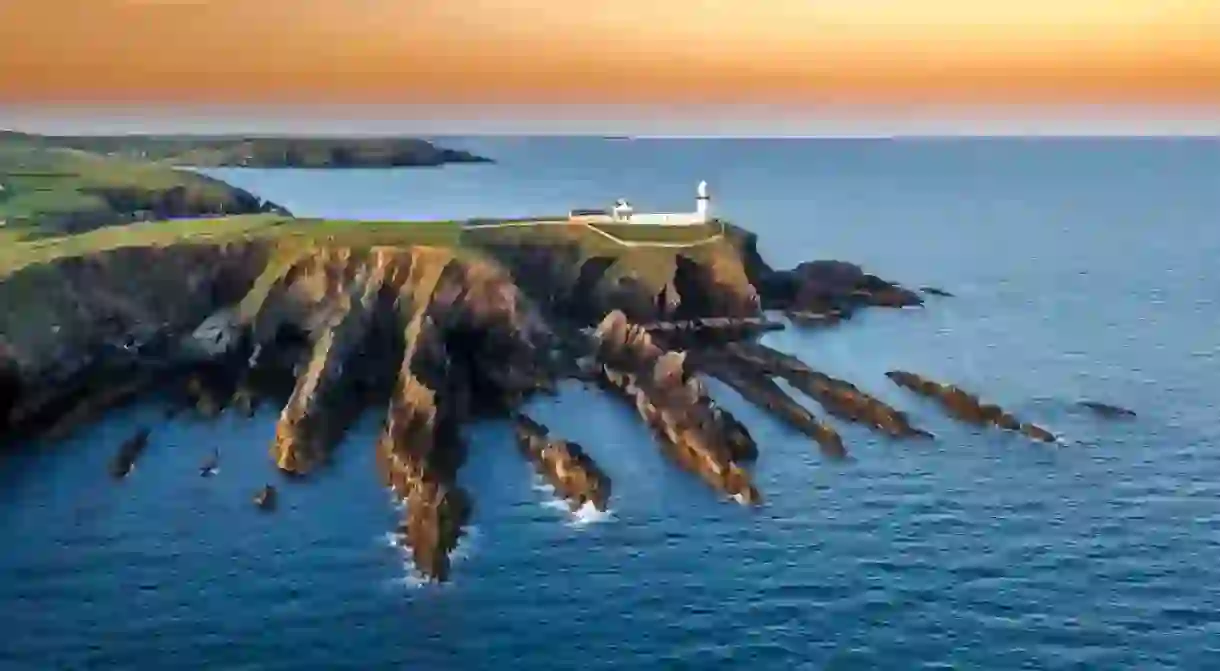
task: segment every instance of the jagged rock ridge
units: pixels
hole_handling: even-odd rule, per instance
[[[514,428],[519,450],[531,463],[540,476],[555,489],[556,494],[565,500],[573,511],[579,510],[587,503],[604,512],[608,509],[611,492],[611,480],[579,444],[566,440],[550,438],[549,429],[521,413],[516,420]]]

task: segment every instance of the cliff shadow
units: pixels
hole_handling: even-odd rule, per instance
[[[673,320],[689,320],[710,317],[732,317],[755,316],[759,311],[759,305],[752,296],[755,290],[747,279],[744,286],[742,282],[719,276],[712,265],[699,262],[684,254],[676,254],[672,286],[678,295],[679,301],[669,318]]]
[[[616,261],[615,257],[595,256],[586,260],[580,265],[576,279],[562,302],[562,309],[564,314],[582,323],[592,324],[600,319],[602,311],[596,298],[610,268]]]
[[[22,384],[17,366],[12,362],[4,358],[3,344],[0,344],[0,442],[3,442],[8,431],[10,414],[20,398],[22,391]]]

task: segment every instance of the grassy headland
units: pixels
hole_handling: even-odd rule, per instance
[[[100,227],[146,220],[284,211],[247,192],[206,176],[137,160],[109,157],[74,149],[45,147],[0,140],[0,229],[7,237],[73,233]]]
[[[427,222],[329,220],[297,218],[277,206],[217,180],[155,162],[130,157],[139,145],[113,144],[116,138],[85,138],[89,143],[74,147],[54,144],[62,139],[10,134],[0,136],[0,301],[9,312],[0,329],[0,340],[27,318],[64,289],[58,276],[64,266],[57,261],[106,256],[117,250],[215,246],[252,241],[269,242],[272,258],[302,258],[327,249],[388,247],[443,248],[462,258],[480,258],[533,274],[539,263],[561,271],[556,283],[576,283],[576,274],[592,259],[610,285],[634,286],[655,296],[672,280],[681,256],[711,268],[740,265],[734,242],[719,222],[703,226],[592,225],[559,217],[530,220],[437,221]],[[153,281],[142,267],[127,267],[120,263],[105,271],[131,282]],[[107,156],[87,149],[111,150]],[[264,272],[274,275],[274,262]]]
[[[672,257],[675,248],[648,246],[659,239],[685,244],[678,248],[686,254],[697,254],[703,246],[715,246],[721,239],[712,228],[692,227],[682,236],[665,233],[660,226],[623,227],[612,232],[622,240],[643,246],[627,246],[599,234],[584,224],[544,224],[503,227],[468,227],[463,221],[435,221],[423,222],[310,219],[271,213],[143,222],[100,228],[80,233],[23,237],[20,229],[0,230],[0,279],[26,266],[129,247],[162,247],[178,244],[214,244],[259,239],[311,245],[335,245],[357,247],[390,246],[434,246],[472,249],[525,246],[574,246],[585,256],[647,256],[649,251]]]
[[[439,147],[423,139],[396,137],[334,137],[159,135],[84,136],[41,136],[12,132],[0,132],[0,144],[21,144],[46,149],[71,149],[109,156],[176,166],[205,167],[317,168],[370,168],[436,166],[453,163],[483,163],[491,160],[465,151]]]

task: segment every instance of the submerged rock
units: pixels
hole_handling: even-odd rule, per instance
[[[263,487],[257,492],[253,498],[254,505],[261,510],[268,511],[272,510],[277,506],[278,500],[278,494],[276,488],[269,484]]]
[[[214,448],[211,456],[199,467],[200,477],[210,477],[216,474],[219,469],[219,450]]]
[[[121,479],[125,477],[132,471],[137,460],[147,446],[150,435],[150,430],[146,428],[140,428],[136,433],[121,444],[116,455],[112,460],[110,466],[110,474],[116,479]]]
[[[1056,437],[1049,431],[1035,424],[1022,422],[999,406],[982,402],[979,397],[956,386],[939,383],[907,371],[890,371],[885,375],[897,385],[938,402],[947,413],[960,421],[980,426],[991,425],[1007,430],[1021,433],[1032,439],[1043,442],[1056,442]]]
[[[515,424],[515,433],[520,451],[531,462],[535,469],[569,505],[572,510],[579,510],[587,501],[600,511],[607,511],[611,488],[611,480],[584,451],[581,446],[573,442],[549,438],[547,428],[523,415],[519,415]]]
[[[1128,419],[1136,417],[1136,413],[1129,409],[1119,406],[1093,401],[1081,401],[1076,404],[1080,407],[1091,411],[1095,414],[1106,419]]]
[[[925,294],[938,297],[954,297],[954,294],[939,288],[930,286],[921,287],[920,291]]]

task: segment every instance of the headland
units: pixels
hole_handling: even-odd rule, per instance
[[[664,453],[729,501],[758,506],[766,496],[751,480],[749,464],[766,456],[745,425],[715,401],[703,380],[717,378],[814,444],[829,459],[850,459],[850,449],[829,420],[862,424],[895,440],[936,440],[902,411],[850,383],[758,342],[757,335],[776,328],[833,328],[863,309],[920,308],[934,291],[917,292],[841,260],[812,260],[790,269],[773,269],[758,252],[756,234],[718,218],[687,226],[599,223],[568,219],[419,222],[336,221],[297,218],[261,207],[258,213],[143,221],[70,232],[34,228],[8,230],[0,257],[0,439],[15,449],[53,442],[112,408],[154,394],[175,397],[177,408],[209,417],[226,411],[248,414],[261,402],[281,410],[268,455],[289,482],[258,492],[258,507],[291,494],[290,481],[325,469],[348,425],[372,406],[385,417],[374,448],[383,483],[407,504],[399,533],[421,574],[444,581],[475,502],[456,482],[466,457],[462,426],[484,416],[514,419],[522,454],[572,507],[612,505],[613,472],[604,472],[582,447],[556,436],[522,412],[527,399],[552,392],[566,378],[597,385],[635,410]],[[1020,433],[1039,443],[1055,443],[1052,433],[957,386],[894,370],[889,379],[965,423]],[[113,476],[125,478],[142,451],[158,447],[155,427],[147,427],[117,447]],[[118,159],[74,149],[32,147],[25,156],[62,155],[105,165]],[[797,395],[816,401],[816,413]]]

